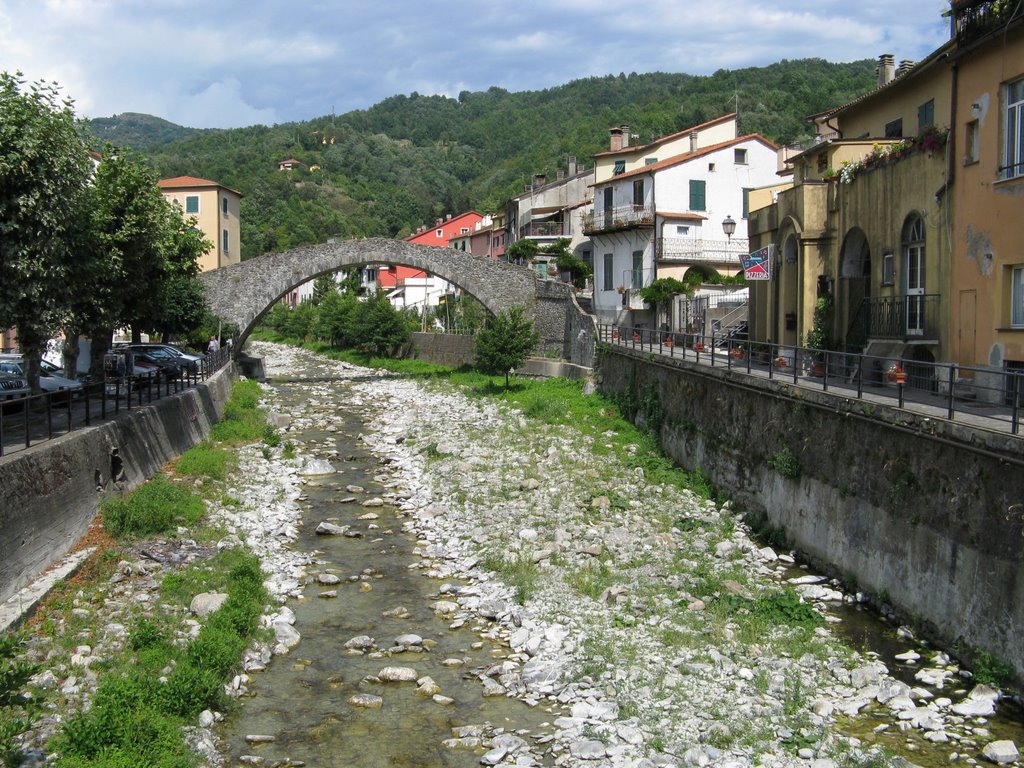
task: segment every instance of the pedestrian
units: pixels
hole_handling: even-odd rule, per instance
[[[212,354],[216,353],[219,349],[219,344],[215,336],[211,336],[208,345],[208,353]]]

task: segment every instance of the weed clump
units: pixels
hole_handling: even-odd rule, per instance
[[[204,506],[201,499],[162,476],[157,476],[126,497],[108,500],[101,507],[106,528],[112,535],[120,537],[157,535],[168,531],[176,525],[190,526],[197,522],[204,512]]]

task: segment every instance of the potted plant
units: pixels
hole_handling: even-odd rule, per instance
[[[831,346],[831,330],[833,310],[833,302],[831,293],[827,293],[818,298],[814,310],[811,329],[807,332],[806,345],[812,352],[812,376],[824,376],[825,370],[826,352]]]

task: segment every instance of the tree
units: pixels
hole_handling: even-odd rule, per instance
[[[523,265],[527,264],[536,254],[538,250],[538,246],[536,242],[532,240],[521,239],[513,243],[506,249],[505,258],[507,262]]]
[[[569,272],[573,285],[578,289],[585,287],[585,280],[593,274],[591,266],[571,252],[568,247],[571,240],[567,238],[560,238],[552,243],[540,249],[544,253],[555,256],[558,269],[562,272]]]
[[[318,276],[314,281],[311,300],[315,306],[319,307],[325,298],[330,294],[337,293],[338,286],[333,274],[326,274]]]
[[[27,377],[34,389],[38,387],[38,363],[46,342],[68,319],[70,298],[81,288],[71,280],[76,253],[73,245],[80,226],[80,205],[87,188],[90,166],[89,155],[76,130],[71,101],[60,99],[57,84],[39,82],[26,88],[22,75],[0,72],[0,328],[17,327],[20,348],[25,356]]]
[[[475,352],[477,369],[488,375],[504,374],[506,389],[509,384],[509,375],[511,370],[520,366],[525,359],[535,348],[540,340],[540,335],[531,321],[525,318],[522,307],[516,306],[498,315],[482,330],[476,336]]]
[[[390,301],[383,294],[379,293],[367,301],[360,303],[360,311],[356,326],[357,347],[364,352],[375,355],[385,355],[409,340],[411,333],[405,317],[391,305]]]

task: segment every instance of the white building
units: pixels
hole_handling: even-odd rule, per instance
[[[641,147],[615,149],[613,132],[613,151],[597,156],[598,170],[594,187],[594,208],[583,226],[591,239],[594,255],[594,311],[601,321],[636,327],[654,327],[665,320],[675,331],[678,318],[658,319],[640,297],[638,292],[658,278],[673,277],[680,280],[693,269],[705,276],[738,274],[742,268],[740,257],[747,252],[748,191],[777,182],[777,147],[756,133],[736,138],[734,114]],[[728,217],[736,223],[734,235],[727,237],[722,225]],[[708,137],[718,140],[708,145]]]

